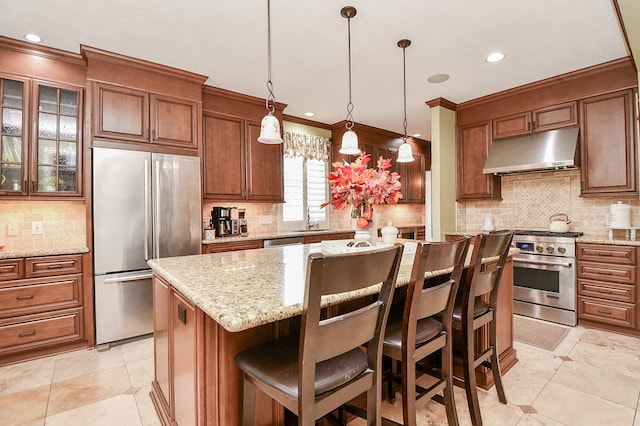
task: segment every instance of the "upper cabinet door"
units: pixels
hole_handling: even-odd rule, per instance
[[[32,195],[41,195],[72,196],[80,194],[82,154],[81,133],[82,125],[82,91],[66,86],[51,86],[47,84],[38,84],[36,88],[35,101],[37,108],[37,119],[31,156],[32,170],[32,184],[31,191]]]
[[[626,90],[585,99],[580,102],[582,142],[581,157],[581,179],[582,187],[581,196],[638,195],[637,181],[636,144],[634,137],[634,121],[633,90]]]
[[[532,128],[534,132],[538,132],[542,131],[574,126],[578,126],[577,102],[569,102],[567,103],[561,104],[539,109],[532,111],[533,120],[533,124]]]
[[[501,199],[501,182],[499,176],[483,173],[483,169],[491,143],[491,136],[490,121],[479,123],[462,127],[459,130],[456,155],[457,161],[457,200],[492,199]]]
[[[122,87],[96,83],[94,87],[94,137],[126,141],[148,143],[150,138],[149,129],[149,94],[145,92]]]
[[[283,145],[279,144],[275,145],[263,144],[257,141],[260,134],[261,125],[257,122],[247,121],[246,126],[248,154],[247,164],[248,168],[246,195],[248,200],[276,202],[284,202],[283,166]]]
[[[531,114],[529,111],[498,118],[493,120],[493,139],[498,139],[522,135],[532,132],[531,119]]]
[[[7,195],[26,195],[28,188],[27,184],[28,176],[27,158],[28,122],[29,111],[27,106],[29,98],[28,94],[29,84],[28,80],[17,80],[0,78],[1,121],[0,162],[0,194]]]
[[[234,200],[242,200],[244,197],[245,177],[244,120],[234,117],[204,113],[204,168],[203,172],[204,180],[203,195],[205,199]]]
[[[187,148],[197,148],[197,126],[198,108],[196,102],[157,95],[151,95],[151,142],[164,145],[169,145]]]

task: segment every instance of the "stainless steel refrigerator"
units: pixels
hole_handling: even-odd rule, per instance
[[[96,344],[101,345],[153,332],[152,275],[147,263],[149,259],[201,253],[201,228],[202,218],[200,179],[200,159],[196,157],[161,154],[95,147],[93,151],[93,232],[96,333]]]

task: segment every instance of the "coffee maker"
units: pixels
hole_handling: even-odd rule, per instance
[[[239,219],[239,231],[241,236],[248,236],[248,228],[246,216],[246,209],[238,209]]]
[[[239,225],[239,219],[238,208],[234,207],[213,207],[211,214],[211,225],[215,232],[215,237],[234,236],[240,234]]]

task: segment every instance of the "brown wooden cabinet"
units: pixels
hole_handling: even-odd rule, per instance
[[[348,239],[352,239],[354,235],[354,232],[339,232],[341,233],[321,234],[305,235],[303,239],[305,244],[317,243],[322,241],[335,240]]]
[[[262,248],[262,240],[258,239],[249,239],[251,240],[232,241],[207,244],[203,244],[202,249],[202,253],[205,254],[233,251],[253,249]]]
[[[265,113],[263,100],[215,88],[207,87],[203,95],[204,111],[203,138],[204,144],[203,196],[205,200],[212,201],[244,200],[258,202],[284,202],[283,159],[283,145],[266,145],[257,141],[260,131],[260,121]],[[277,114],[281,120],[283,105],[277,105]]]
[[[82,169],[82,117],[83,91],[80,87],[59,83],[51,83],[33,79],[0,78],[0,88],[2,111],[2,144],[0,144],[0,173],[2,177],[0,187],[0,195],[28,197],[76,197],[81,195]]]
[[[162,279],[154,276],[153,282],[154,288],[154,335],[155,379],[152,383],[152,400],[161,418],[163,424],[194,425],[198,424],[196,361],[197,357],[196,335],[197,327],[196,309],[194,305]]]
[[[634,90],[630,89],[587,98],[580,101],[580,118],[582,143],[581,156],[581,197],[624,195],[638,195],[636,145],[634,134]]]
[[[470,125],[459,127],[456,156],[457,166],[457,201],[481,199],[501,199],[501,183],[499,175],[483,174],[483,169],[491,143],[491,125],[490,120]]]
[[[568,102],[562,104],[536,109],[532,111],[527,111],[493,119],[492,128],[492,133],[493,139],[498,139],[522,135],[530,133],[567,127],[578,125],[577,102]]]
[[[586,325],[626,333],[640,334],[637,319],[638,304],[637,299],[637,247],[627,246],[579,243],[577,247],[578,303],[578,325]]]
[[[88,344],[85,338],[85,315],[82,266],[82,254],[42,257],[7,259],[0,261],[0,365],[82,347]]]
[[[192,149],[197,149],[198,145],[197,129],[198,109],[197,102],[138,90],[132,88],[101,83],[95,83],[94,88],[94,107],[93,131],[94,137],[137,143],[150,143]]]

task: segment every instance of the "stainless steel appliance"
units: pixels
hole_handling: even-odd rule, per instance
[[[237,207],[224,207],[216,206],[212,208],[211,218],[211,224],[215,232],[216,237],[233,236],[241,235],[240,234],[239,212]]]
[[[181,156],[95,147],[93,151],[93,219],[96,343],[100,345],[141,335],[152,333],[152,274],[147,264],[148,259],[201,253],[201,218],[200,161],[198,157]]]
[[[561,233],[545,231],[530,231],[516,230],[512,245],[522,250],[520,254],[514,255],[514,312],[519,314],[572,326],[577,325],[576,304],[576,291],[577,287],[575,249],[575,238],[583,234],[578,232],[569,232]]]

